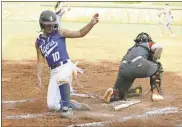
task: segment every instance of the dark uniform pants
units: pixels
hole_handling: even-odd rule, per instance
[[[158,68],[158,64],[155,63],[151,61],[149,61],[144,58],[140,56],[128,61],[121,61],[119,70],[116,82],[114,88],[119,90],[120,91],[120,95],[123,95],[129,90],[133,83],[136,78],[143,78],[150,77],[156,73]]]

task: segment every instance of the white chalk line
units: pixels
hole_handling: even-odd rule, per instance
[[[48,115],[55,115],[55,113],[53,112],[45,112],[47,113],[37,114],[28,114],[20,115],[16,115],[6,116],[5,119],[28,119],[32,118],[41,117]]]
[[[101,116],[106,117],[118,117],[116,115],[112,114],[100,113],[96,113],[98,112],[94,113],[96,112],[89,112],[87,113],[93,116],[97,116],[101,117],[99,116],[103,117]]]
[[[23,103],[31,101],[31,102],[34,101],[41,99],[41,98],[29,98],[31,99],[18,100],[4,101],[2,101],[2,104],[10,104],[19,103]],[[91,98],[89,97],[93,98],[95,97],[87,94],[71,93],[71,96],[75,96],[82,97]],[[46,97],[42,98],[44,99],[46,99]]]
[[[83,127],[88,126],[92,126],[90,125],[95,126],[93,125],[101,126],[105,125],[109,123],[116,122],[122,122],[132,119],[140,119],[147,116],[159,115],[166,114],[175,113],[179,113],[181,112],[177,109],[179,108],[173,107],[167,107],[163,108],[158,108],[158,109],[156,108],[146,112],[144,114],[136,115],[126,116],[121,118],[117,118],[120,120],[100,122],[95,122],[83,124],[69,125],[69,127],[79,126],[80,127],[85,126]],[[48,115],[55,115],[55,112],[45,112],[47,113],[37,114],[28,114],[18,115],[14,115],[6,116],[5,119],[28,119],[32,118],[41,117]],[[95,116],[113,116],[115,115],[111,115],[102,113],[96,113],[92,112],[94,113],[89,112],[90,115]]]
[[[174,107],[167,107],[163,108],[153,109],[149,111],[148,111],[143,114],[135,115],[126,116],[124,117],[118,119],[120,120],[100,122],[95,122],[83,124],[69,125],[69,127],[79,126],[80,127],[91,126],[95,126],[95,125],[99,126],[103,126],[109,123],[118,122],[124,122],[131,119],[140,119],[145,117],[148,116],[160,115],[167,114],[177,113],[181,113],[178,108]],[[37,114],[28,114],[18,115],[14,115],[6,116],[5,119],[28,119],[32,118],[41,117],[48,115],[55,115],[55,112],[45,112],[47,113]],[[97,116],[114,116],[112,115],[102,113],[89,113],[90,115]]]
[[[83,124],[69,125],[69,127],[80,126],[78,127],[93,126],[102,126],[106,125],[110,123],[117,122],[123,122],[132,119],[139,119],[143,118],[147,116],[151,116],[158,115],[174,113],[182,113],[182,108],[181,111],[176,107],[166,107],[164,108],[155,108],[151,110],[144,113],[145,114],[133,115],[127,116],[120,118],[118,117],[120,116],[115,116],[120,120],[114,121],[115,120],[110,121],[100,122],[95,122]],[[53,115],[56,113],[48,112],[47,113],[37,114],[32,114],[16,115],[6,116],[5,119],[26,119],[40,117],[47,115]],[[41,98],[32,98],[30,99],[19,100],[11,101],[2,101],[2,104],[9,104],[18,103],[22,103],[30,101],[35,101]],[[113,117],[114,115],[105,114],[103,113],[99,113],[89,112],[90,115],[94,116],[111,117],[111,116]],[[84,94],[71,93],[73,94],[71,95],[82,97],[90,97],[90,95]]]
[[[177,113],[182,113],[182,111],[180,112],[180,110],[178,108],[174,107],[166,107],[164,108],[156,108],[146,112],[142,114],[136,115],[132,115],[123,117],[117,120],[108,121],[102,122],[94,122],[90,123],[82,124],[69,125],[68,127],[75,127],[73,126],[83,127],[90,126],[88,127],[93,126],[104,126],[111,123],[116,122],[124,122],[131,119],[139,119],[150,116],[159,115],[168,114]],[[94,114],[98,116],[98,113]]]
[[[24,103],[30,101],[35,101],[41,98],[31,98],[31,99],[17,100],[6,101],[2,101],[2,104],[9,104],[20,103]]]

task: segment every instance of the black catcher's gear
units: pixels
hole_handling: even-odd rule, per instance
[[[153,89],[157,88],[158,91],[161,96],[162,94],[161,86],[162,82],[162,76],[163,70],[162,66],[160,62],[157,62],[158,66],[158,69],[156,73],[152,76],[150,78],[151,91],[153,91]]]
[[[138,43],[147,42],[153,42],[153,41],[149,35],[149,34],[143,32],[139,34],[138,35],[134,41],[138,44]]]

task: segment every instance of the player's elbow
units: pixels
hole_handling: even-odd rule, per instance
[[[79,33],[79,37],[84,37],[86,34],[80,30]]]

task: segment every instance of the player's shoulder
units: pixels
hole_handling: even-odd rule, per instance
[[[64,34],[68,32],[69,30],[61,28],[58,30],[57,31],[57,35],[58,33],[61,38],[65,38]]]
[[[36,39],[37,40],[41,40],[42,32],[41,32],[37,34]]]
[[[41,32],[40,31],[37,35],[36,39],[36,43],[35,41],[36,45],[40,45],[40,42],[41,44],[44,40],[42,36],[44,34]]]

